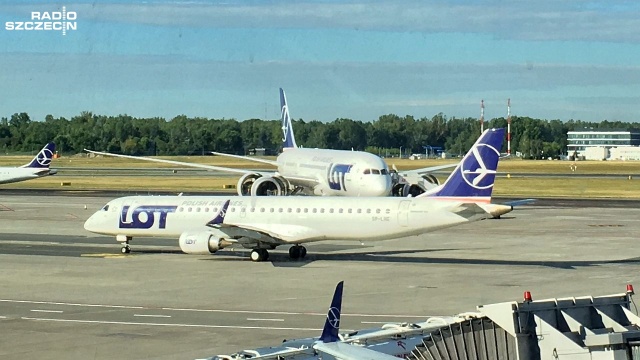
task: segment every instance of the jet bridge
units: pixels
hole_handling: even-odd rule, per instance
[[[479,306],[476,313],[460,314],[461,320],[433,331],[424,337],[412,352],[409,358],[419,360],[485,360],[493,359],[516,360],[640,360],[640,321],[632,297],[634,293],[632,285],[628,285],[626,293],[595,297],[589,296],[540,300],[532,301],[530,292],[525,292],[524,302],[508,302]]]

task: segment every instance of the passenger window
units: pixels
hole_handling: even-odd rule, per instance
[[[260,208],[260,212],[265,212],[265,208]]]
[[[390,214],[391,210],[390,212],[390,209],[386,209],[385,213],[386,211],[386,214]]]
[[[339,210],[339,213],[343,213],[343,209],[341,207]]]
[[[299,209],[298,207],[296,210],[297,213],[300,213],[301,211],[300,207]]]
[[[304,208],[304,213],[308,213],[308,208]]]
[[[246,208],[244,207],[242,207],[241,210],[241,212],[246,212]]]
[[[348,213],[352,213],[352,209],[348,209]]]
[[[270,208],[270,212],[273,213],[274,212],[274,208]]]
[[[361,209],[357,209],[357,213],[359,214],[363,211]]]
[[[376,214],[380,214],[381,212],[380,208],[379,210],[378,208],[376,211]]]
[[[314,207],[312,210],[313,213],[316,213],[317,211],[316,207],[315,209]]]
[[[292,208],[288,208],[287,211],[289,213],[293,212],[292,211]]]
[[[366,213],[367,211],[367,214],[370,214],[371,213],[371,209],[367,209]]]
[[[177,210],[180,212],[182,212],[184,210],[183,207],[181,207]]]
[[[207,208],[206,206],[203,211],[206,212],[210,211],[209,210],[208,206]]]
[[[190,206],[188,209],[188,212],[191,212],[192,210],[192,209]]]
[[[217,207],[215,207],[211,210],[214,212],[217,212],[218,211]]]
[[[283,208],[279,208],[279,213],[282,213],[283,212]]]
[[[196,212],[200,212],[201,209],[199,208],[201,207],[197,207],[196,210]]]
[[[320,213],[324,213],[324,208],[321,208],[320,211]]]
[[[329,213],[334,213],[334,209],[332,208],[330,208],[329,211]]]
[[[251,207],[253,208],[250,208],[250,212],[255,212],[255,208]]]
[[[234,207],[230,209],[231,212],[235,212],[236,208],[235,210],[235,207]]]
[[[379,176],[380,172],[378,169],[373,169],[372,172],[374,174],[378,174]]]

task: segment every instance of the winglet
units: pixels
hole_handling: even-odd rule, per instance
[[[426,193],[419,195],[442,197],[467,198],[476,198],[479,200],[490,201],[492,192],[502,145],[504,137],[504,128],[485,130],[462,160],[457,166],[443,185],[433,193]]]
[[[283,140],[283,148],[297,148],[297,146],[294,135],[291,120],[284,90],[280,88],[281,119],[282,120]]]
[[[24,168],[48,168],[52,160],[53,156],[55,152],[55,143],[51,142],[43,147],[37,155],[33,158],[31,162],[22,166]]]
[[[343,281],[340,281],[337,285],[334,294],[330,307],[328,311],[327,316],[321,337],[320,336],[320,341],[325,342],[323,343],[335,342],[339,340],[339,328],[340,322],[341,308],[343,289]]]
[[[209,226],[213,226],[222,224],[226,215],[226,213],[230,204],[230,200],[227,200],[222,206],[220,211],[215,218],[210,221],[205,225]]]

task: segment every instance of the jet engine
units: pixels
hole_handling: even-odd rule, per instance
[[[214,253],[219,250],[232,244],[223,238],[209,231],[201,231],[199,232],[184,232],[179,238],[179,243],[180,249],[185,253],[190,254],[205,255]]]
[[[239,195],[244,196],[280,196],[289,195],[290,184],[285,178],[278,176],[262,176],[259,174],[246,174],[239,179],[237,187]]]
[[[409,196],[415,197],[440,185],[439,180],[434,175],[430,174],[416,175],[418,174],[403,174],[398,176],[398,180],[392,188],[392,196],[406,197]]]

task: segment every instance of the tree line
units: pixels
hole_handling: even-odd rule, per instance
[[[170,120],[162,118],[135,118],[127,115],[107,116],[84,112],[69,119],[47,115],[44,121],[34,121],[25,113],[15,113],[9,118],[0,118],[0,148],[4,153],[27,152],[32,153],[50,141],[54,141],[60,154],[75,154],[87,149],[133,155],[180,155],[207,154],[210,150],[236,154],[247,154],[250,149],[265,148],[275,153],[281,148],[282,130],[280,120],[268,120],[252,119],[241,121],[230,119],[191,118],[184,115],[177,116]],[[309,148],[320,148],[364,150],[382,156],[394,156],[429,152],[433,154],[438,147],[452,154],[464,154],[476,140],[481,131],[478,119],[449,117],[440,113],[430,118],[424,117],[417,119],[412,116],[382,115],[377,120],[366,122],[344,118],[339,118],[331,122],[294,120],[293,125],[297,144]],[[542,158],[558,156],[567,152],[567,132],[586,128],[639,130],[638,125],[617,121],[588,122],[577,120],[561,121],[512,116],[512,153],[521,152],[525,158]],[[485,120],[485,127],[507,127],[507,121],[504,117]],[[506,152],[506,140],[501,151]]]

